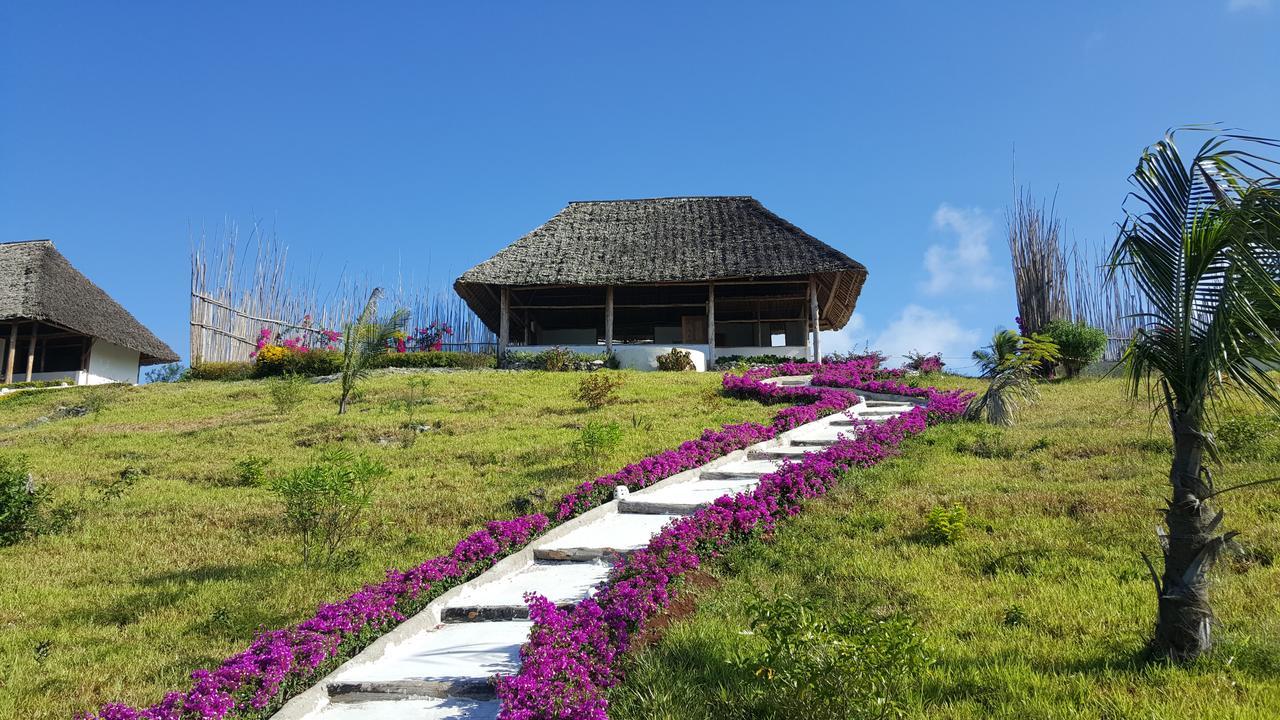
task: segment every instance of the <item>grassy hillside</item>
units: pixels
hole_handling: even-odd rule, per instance
[[[1158,554],[1154,530],[1166,495],[1169,443],[1166,427],[1142,404],[1128,403],[1118,380],[1082,380],[1046,386],[1043,400],[1018,427],[1003,431],[966,423],[936,428],[905,444],[902,457],[852,475],[841,489],[782,527],[772,543],[740,548],[712,567],[719,585],[692,591],[697,611],[668,628],[661,640],[637,655],[626,684],[614,693],[611,718],[684,720],[768,717],[767,706],[750,699],[766,679],[731,667],[731,659],[759,641],[746,633],[750,602],[790,594],[833,614],[858,608],[878,618],[900,613],[914,620],[933,663],[920,677],[908,678],[903,698],[910,718],[964,720],[1048,718],[1149,719],[1276,717],[1280,710],[1280,571],[1272,562],[1280,552],[1280,485],[1259,486],[1220,497],[1228,529],[1241,530],[1240,549],[1212,573],[1222,647],[1191,669],[1143,665],[1140,654],[1153,622],[1156,598],[1139,553]],[[1220,487],[1280,475],[1280,438],[1272,436],[1251,449],[1239,426],[1225,438],[1237,457],[1215,473]],[[968,509],[968,525],[952,546],[932,544],[924,537],[925,517],[932,508],[958,503]]]
[[[345,596],[389,567],[406,567],[443,552],[486,520],[513,516],[522,499],[539,507],[538,488],[552,499],[592,473],[573,461],[572,446],[587,420],[616,421],[624,430],[623,442],[600,463],[608,470],[692,438],[706,427],[772,416],[763,406],[719,397],[719,374],[622,373],[621,403],[590,413],[572,398],[581,374],[475,372],[382,375],[369,381],[359,402],[343,417],[335,416],[336,385],[307,385],[302,406],[289,414],[276,411],[266,382],[196,382],[133,388],[31,392],[0,399],[0,454],[28,456],[38,481],[51,485],[58,503],[84,499],[80,521],[66,530],[0,550],[0,718],[64,718],[108,700],[148,702],[185,683],[188,673],[242,648],[259,626],[277,627],[308,615],[317,603]],[[250,457],[268,460],[268,474],[297,468],[335,445],[359,451],[385,463],[393,473],[376,488],[372,527],[341,566],[324,570],[301,567],[295,542],[281,529],[279,504],[267,489],[240,480],[235,463]],[[57,409],[88,405],[99,410],[77,418]],[[426,405],[410,379],[430,377]],[[130,479],[117,499],[108,488],[123,475]],[[413,407],[413,423],[433,427],[425,433],[405,431]]]

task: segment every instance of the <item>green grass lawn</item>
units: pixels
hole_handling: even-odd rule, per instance
[[[692,591],[697,611],[668,628],[660,641],[635,654],[626,683],[612,694],[611,717],[622,719],[725,720],[747,717],[742,700],[761,679],[731,668],[730,658],[751,644],[746,609],[753,599],[792,595],[836,612],[859,608],[877,617],[902,613],[913,620],[934,663],[918,677],[908,678],[901,698],[911,719],[1119,718],[1176,720],[1280,717],[1280,568],[1272,563],[1280,551],[1280,485],[1260,486],[1221,496],[1226,528],[1240,530],[1241,553],[1226,559],[1212,574],[1221,645],[1213,655],[1188,668],[1144,665],[1140,655],[1154,619],[1155,592],[1138,553],[1158,553],[1154,531],[1166,494],[1169,446],[1167,427],[1142,404],[1127,402],[1121,381],[1085,379],[1051,385],[1018,427],[1002,431],[967,423],[934,428],[904,445],[902,457],[851,475],[839,490],[784,525],[771,543],[739,548],[710,567],[719,585]],[[920,537],[928,511],[959,502],[968,510],[968,525],[954,545],[931,545]],[[1276,476],[1280,450],[1273,436],[1257,461],[1229,462],[1215,473],[1220,487]]]
[[[302,407],[287,415],[275,411],[266,382],[192,382],[105,392],[80,389],[30,392],[0,399],[0,453],[27,455],[39,482],[49,484],[61,502],[83,496],[87,505],[79,527],[0,549],[0,718],[65,718],[109,700],[146,704],[187,683],[188,674],[243,648],[259,626],[278,627],[308,616],[318,603],[343,598],[365,582],[381,580],[386,567],[407,567],[449,550],[455,542],[490,519],[513,517],[522,497],[544,511],[550,504],[530,495],[540,488],[550,500],[593,473],[575,464],[571,447],[587,420],[617,421],[625,431],[622,444],[600,463],[608,471],[727,422],[765,421],[773,412],[761,405],[720,397],[718,373],[622,373],[621,403],[590,413],[572,398],[581,374],[473,372],[373,377],[348,415],[336,417],[336,384],[308,385]],[[238,484],[234,463],[251,456],[270,459],[269,473],[300,467],[335,445],[355,450],[384,462],[393,473],[377,487],[371,526],[344,565],[328,570],[303,568],[295,545],[281,528],[279,503],[266,488]],[[430,377],[430,404],[420,407],[413,422],[440,426],[423,434],[405,433],[411,377]],[[130,467],[137,480],[119,499],[101,501],[99,489]],[[56,407],[82,404],[87,393],[104,404],[99,413],[58,419]]]

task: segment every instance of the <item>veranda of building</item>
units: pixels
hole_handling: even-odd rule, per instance
[[[552,219],[461,276],[453,287],[498,338],[501,355],[511,350],[537,352],[557,345],[582,352],[612,352],[624,367],[653,368],[655,356],[677,347],[691,352],[702,368],[725,356],[771,354],[798,358],[820,358],[819,330],[838,330],[848,322],[867,274],[867,268],[763,207],[754,197],[731,196],[573,202]]]

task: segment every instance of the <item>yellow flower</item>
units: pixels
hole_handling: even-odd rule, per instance
[[[278,364],[284,362],[291,352],[283,346],[269,345],[262,348],[258,353],[257,358],[257,362],[263,364]]]

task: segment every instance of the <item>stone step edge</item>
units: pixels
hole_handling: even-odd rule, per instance
[[[523,603],[519,605],[481,605],[457,606],[446,608],[443,614],[443,621],[448,624],[459,624],[481,622],[499,622],[529,619],[529,607]],[[576,605],[577,601],[567,601],[556,604],[559,609],[567,611]]]
[[[496,699],[496,690],[489,678],[465,678],[445,681],[421,680],[369,681],[346,681],[330,682],[325,686],[331,703],[354,703],[383,700],[398,700],[416,698],[463,698],[483,701]]]

